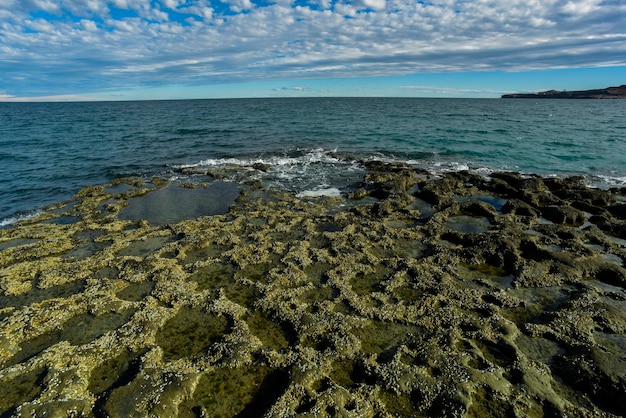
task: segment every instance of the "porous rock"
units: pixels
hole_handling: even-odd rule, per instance
[[[110,185],[82,190],[73,209],[44,213],[42,217],[0,231],[0,383],[5,395],[0,398],[0,415],[195,416],[468,416],[623,415],[626,278],[623,262],[626,258],[620,205],[616,205],[617,190],[586,193],[582,179],[544,179],[512,173],[494,173],[491,180],[468,172],[443,174],[437,178],[408,166],[369,163],[360,190],[345,198],[300,199],[288,193],[247,186],[226,214],[186,219],[169,225],[153,225],[147,220],[121,220],[116,216],[128,201],[167,184],[153,179],[149,190],[135,178],[123,193],[109,194]],[[411,206],[420,199],[435,205],[436,212],[425,218]],[[486,196],[506,201],[501,212],[483,200]],[[67,226],[54,220],[72,214],[78,221]],[[233,175],[216,171],[215,179]],[[250,185],[245,172],[236,175]]]

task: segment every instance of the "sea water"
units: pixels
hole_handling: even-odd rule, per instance
[[[106,182],[126,176],[185,178],[217,168],[227,168],[263,182],[267,187],[282,188],[302,196],[342,193],[363,176],[363,161],[379,160],[403,162],[434,172],[468,169],[486,175],[495,170],[516,171],[551,176],[584,175],[592,187],[626,186],[626,100],[548,100],[380,98],[294,98],[121,102],[46,103],[0,103],[0,227],[31,215],[43,206],[68,199],[82,187]]]

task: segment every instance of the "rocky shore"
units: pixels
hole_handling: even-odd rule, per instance
[[[413,416],[620,416],[626,414],[626,232],[626,189],[589,189],[582,178],[557,179],[498,172],[486,178],[463,171],[437,176],[407,166],[365,162],[367,174],[348,196],[304,198],[265,189],[255,181],[231,182],[236,174],[211,172],[195,183],[171,184],[163,180],[126,179],[82,190],[72,202],[48,208],[39,218],[0,231],[0,416],[188,417],[301,416],[382,417]],[[181,209],[187,210],[177,218],[162,215]]]

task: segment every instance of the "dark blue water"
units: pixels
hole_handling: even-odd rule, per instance
[[[353,98],[312,98],[80,103],[0,103],[0,223],[6,223],[45,205],[68,199],[83,186],[104,183],[121,176],[180,176],[180,167],[201,171],[211,167],[229,165],[243,169],[255,162],[268,163],[273,168],[261,179],[273,187],[284,187],[300,193],[337,188],[359,175],[361,168],[354,159],[378,159],[409,162],[432,171],[470,169],[486,174],[493,170],[510,170],[547,175],[585,174],[594,186],[626,186],[626,100],[540,100]]]

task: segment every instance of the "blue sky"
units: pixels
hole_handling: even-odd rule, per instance
[[[533,92],[550,89],[578,90],[626,84],[626,2],[622,0],[309,0],[0,0],[0,101],[67,100],[116,100],[239,97],[341,96],[492,97],[511,92]]]

